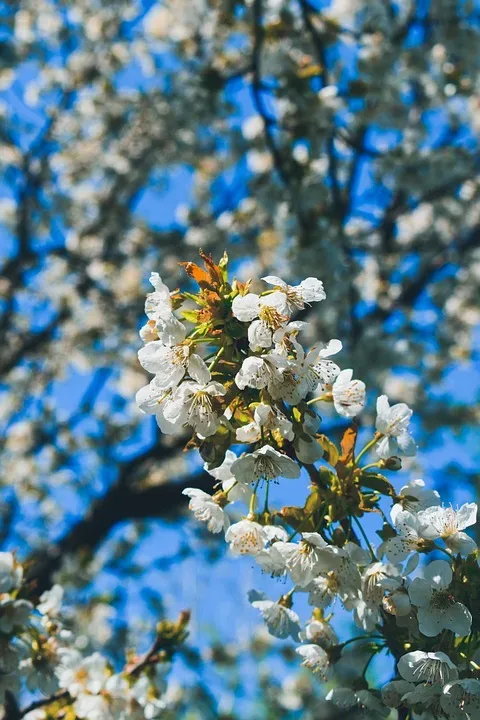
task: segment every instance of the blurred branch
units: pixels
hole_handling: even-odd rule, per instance
[[[34,583],[38,594],[49,588],[53,582],[53,575],[60,567],[64,556],[83,550],[94,551],[116,525],[124,521],[149,518],[161,518],[172,519],[182,513],[187,505],[188,499],[182,493],[185,488],[193,486],[210,492],[215,481],[206,472],[188,475],[180,479],[151,487],[139,488],[131,482],[145,476],[153,461],[166,458],[172,451],[171,447],[156,445],[143,454],[122,465],[118,479],[105,494],[93,502],[85,517],[70,529],[59,541],[30,558],[30,567],[27,577],[28,581]]]
[[[271,116],[266,107],[262,92],[263,87],[261,69],[261,59],[263,47],[265,40],[265,30],[263,24],[263,0],[254,0],[253,10],[254,26],[254,38],[252,64],[252,93],[255,109],[262,118],[264,126],[265,141],[271,155],[278,176],[289,193],[293,209],[296,215],[303,234],[307,237],[309,230],[309,223],[300,206],[299,191],[296,181],[290,176],[280,149],[277,145],[273,129],[276,124],[275,118]]]
[[[305,26],[310,37],[316,54],[320,69],[320,76],[323,87],[327,87],[330,83],[328,64],[324,44],[320,35],[315,28],[310,17],[311,9],[306,0],[300,0],[301,11]],[[330,132],[327,137],[326,144],[327,153],[329,164],[328,176],[332,191],[335,211],[337,221],[341,223],[344,219],[345,209],[338,178],[338,166],[334,143],[335,132]]]
[[[363,332],[373,319],[387,320],[396,310],[403,308],[412,308],[422,293],[440,271],[450,263],[455,263],[456,259],[462,257],[467,251],[480,245],[480,225],[477,225],[468,232],[463,239],[456,239],[442,250],[425,259],[415,278],[405,284],[402,291],[389,307],[378,306],[362,318],[361,328]]]

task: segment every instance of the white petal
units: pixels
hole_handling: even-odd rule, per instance
[[[459,553],[465,557],[476,551],[477,545],[473,539],[464,532],[458,532],[446,538],[445,539],[445,544],[455,555]]]
[[[261,435],[261,430],[259,426],[255,421],[237,429],[236,432],[236,438],[239,442],[244,443],[251,443],[256,441],[260,439]]]
[[[323,358],[329,357],[336,354],[341,351],[343,346],[341,341],[337,339],[331,339],[323,349],[321,349],[319,355]]]
[[[321,281],[314,277],[308,277],[300,283],[300,285],[295,287],[296,290],[300,291],[303,300],[308,303],[313,302],[317,302],[325,299],[326,295],[322,281]]]
[[[445,628],[443,613],[436,609],[429,607],[422,607],[418,609],[417,617],[419,626],[421,633],[428,637],[435,637]]]
[[[280,469],[281,473],[280,477],[295,479],[300,476],[300,466],[287,456],[283,456],[277,459],[277,462]]]
[[[283,288],[288,288],[288,284],[277,276],[269,275],[271,276],[268,276],[262,277],[262,280],[268,284]]]
[[[388,435],[386,435],[378,441],[375,447],[378,456],[383,459],[387,459],[397,454],[398,450],[398,446],[396,438],[392,437]]]
[[[457,602],[444,612],[444,627],[463,637],[468,635],[470,632],[472,621],[472,615],[465,605],[459,602]]]
[[[181,321],[172,314],[174,313],[168,313],[170,314],[166,317],[157,318],[156,325],[159,339],[167,345],[172,347],[182,342],[186,336],[186,328]]]
[[[235,297],[232,303],[232,315],[242,322],[250,322],[258,317],[259,307],[259,296],[253,293],[249,293],[243,296],[239,295]]]
[[[377,416],[377,429],[381,429],[378,426],[378,421],[379,419],[388,423],[388,419],[390,411],[390,407],[387,395],[382,395],[377,398],[376,406]]]
[[[402,454],[407,457],[412,457],[416,455],[416,450],[417,450],[415,442],[412,436],[406,430],[397,435],[397,442]]]
[[[412,604],[419,608],[425,607],[429,607],[432,594],[432,588],[430,583],[426,580],[422,578],[415,578],[408,588],[409,597]]]
[[[451,584],[453,576],[452,569],[450,563],[444,560],[436,560],[432,562],[425,568],[424,573],[425,579],[430,582],[431,585],[438,589],[442,589],[446,588]]]
[[[385,545],[385,554],[389,561],[393,563],[403,562],[414,550],[410,541],[406,537],[398,536],[393,538],[388,539]]]
[[[141,411],[146,414],[155,414],[158,410],[160,400],[165,397],[166,391],[158,386],[154,377],[149,385],[142,387],[136,394],[136,403]]]
[[[468,527],[476,524],[477,518],[477,503],[466,503],[457,511],[456,515],[457,525],[459,530],[463,530]]]
[[[189,357],[188,362],[188,370],[189,374],[194,380],[200,384],[205,385],[210,381],[211,377],[210,372],[207,366],[203,360],[200,356],[194,353]]]
[[[254,320],[250,325],[248,329],[248,337],[250,348],[254,353],[261,350],[270,348],[272,344],[272,331],[263,320]]]

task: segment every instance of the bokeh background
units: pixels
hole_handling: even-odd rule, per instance
[[[308,0],[8,0],[0,7],[0,337],[0,424],[3,440],[0,461],[0,544],[30,562],[30,576],[42,590],[61,580],[86,647],[104,646],[119,663],[126,646],[147,644],[157,618],[192,609],[190,643],[174,667],[179,718],[334,718],[336,713],[318,701],[322,686],[301,669],[290,645],[268,638],[246,597],[247,590],[272,587],[247,560],[235,561],[225,555],[224,545],[186,516],[184,486],[212,487],[196,455],[183,452],[184,441],[161,436],[152,418],[141,416],[134,403],[135,391],[148,381],[136,357],[149,274],[157,270],[171,289],[188,286],[179,261],[195,260],[200,247],[218,259],[226,248],[239,279],[274,273],[293,283],[313,274],[324,281],[328,300],[308,310],[309,342],[338,337],[345,343],[340,362],[368,383],[369,405],[361,420],[366,434],[374,419],[374,400],[379,391],[413,406],[419,454],[394,478],[399,488],[406,478],[423,477],[451,503],[477,497],[479,449],[480,105],[480,3],[452,1]],[[304,486],[277,492],[278,502],[294,502],[304,497]],[[324,432],[341,435],[343,424],[325,414]],[[388,678],[389,666],[383,657],[369,672]]]

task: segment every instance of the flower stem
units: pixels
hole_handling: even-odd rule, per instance
[[[307,401],[306,405],[310,405],[317,402],[323,401],[327,401],[331,399],[331,395],[332,394],[329,393],[322,395]]]
[[[268,511],[268,506],[269,494],[270,482],[268,481],[266,481],[266,488],[265,497],[264,512],[267,513]]]
[[[208,368],[211,373],[212,371],[217,364],[220,359],[223,355],[225,351],[225,346],[222,346],[218,351],[210,364]]]
[[[356,464],[358,465],[359,460],[380,440],[383,435],[382,433],[375,433],[375,434],[372,440],[365,445],[356,458]]]
[[[260,481],[260,477],[256,483],[250,500],[249,509],[249,514],[254,514],[256,505],[256,496]]]
[[[360,468],[361,471],[364,471],[373,467],[378,467],[378,463],[376,462],[372,463],[370,463]]]
[[[360,641],[363,640],[384,640],[383,636],[380,636],[362,635],[360,636],[356,636],[348,640],[341,643],[340,642],[340,647],[342,648],[354,642]]]
[[[361,523],[355,515],[352,515],[352,517],[360,531],[366,543],[372,558],[372,562],[377,562],[377,558],[376,558],[375,554],[363,527]]]

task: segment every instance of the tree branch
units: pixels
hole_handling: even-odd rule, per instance
[[[116,525],[124,521],[149,518],[173,518],[184,512],[188,500],[182,493],[185,488],[193,486],[210,492],[215,481],[208,473],[204,472],[197,475],[188,475],[176,481],[141,489],[132,486],[131,479],[133,475],[143,476],[152,462],[172,450],[157,446],[142,455],[123,465],[118,479],[101,497],[94,501],[86,516],[75,525],[56,543],[30,559],[30,566],[26,579],[34,584],[36,592],[40,594],[52,585],[55,572],[60,568],[64,556],[81,550],[94,551]]]

